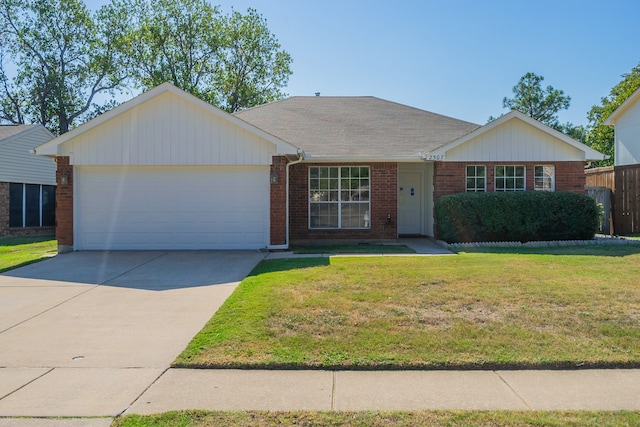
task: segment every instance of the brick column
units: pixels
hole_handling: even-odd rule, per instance
[[[287,160],[285,156],[273,156],[272,163],[270,170],[270,177],[274,177],[270,184],[270,245],[284,245],[286,242],[286,223],[287,219],[286,210],[286,170]],[[278,182],[273,182],[276,178]]]
[[[59,156],[57,160],[56,183],[57,181],[56,194],[56,237],[58,244],[58,249],[59,253],[71,252],[73,248],[73,167],[68,156]],[[66,184],[63,184],[63,176],[66,176]]]

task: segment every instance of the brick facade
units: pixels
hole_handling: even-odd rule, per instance
[[[10,183],[4,182],[0,182],[0,237],[26,236],[37,235],[55,235],[55,227],[9,227],[10,207]]]
[[[517,165],[526,167],[525,178],[526,191],[534,191],[534,165],[555,165],[555,191],[565,191],[583,194],[586,181],[584,170],[585,163],[581,161],[568,161],[564,162],[434,162],[434,202],[440,197],[449,194],[466,192],[466,165],[486,165],[486,189],[488,193],[494,191],[494,174],[496,165]]]
[[[370,162],[372,163],[340,163],[322,164],[302,163],[290,166],[290,243],[311,243],[315,241],[348,240],[357,241],[392,240],[397,238],[397,163],[388,162],[380,163]],[[308,186],[309,166],[370,166],[370,229],[309,229],[308,204]]]
[[[68,156],[59,156],[57,160],[56,183],[57,181],[56,194],[56,236],[58,243],[59,252],[65,252],[73,249],[73,189],[73,169]],[[65,174],[67,178],[67,184],[63,185],[60,178]]]
[[[271,177],[277,178],[277,182],[270,182],[270,245],[282,245],[286,244],[286,170],[287,158],[284,156],[274,156],[270,170]]]
[[[555,165],[555,191],[567,191],[581,194],[585,194],[586,177],[584,169],[586,163],[582,161],[566,161],[562,162],[434,162],[434,203],[440,197],[450,194],[466,192],[466,165],[486,165],[486,192],[494,192],[494,177],[496,165],[521,165],[526,167],[525,176],[525,183],[526,191],[534,191],[534,165]],[[434,224],[434,231],[437,235],[437,224]]]

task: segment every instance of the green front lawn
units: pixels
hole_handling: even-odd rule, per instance
[[[371,244],[329,245],[292,246],[290,249],[297,254],[412,254],[416,252],[404,245],[379,244],[369,243]]]
[[[498,253],[486,252],[462,253],[454,257],[393,257],[294,259],[263,261],[244,281],[173,364],[180,367],[253,368],[323,368],[350,369],[560,367],[640,367],[640,248],[612,245],[598,246],[518,249],[519,253]]]
[[[261,411],[241,412],[231,412],[181,411],[149,416],[129,415],[115,420],[111,427],[197,427],[214,426],[237,427],[299,426],[310,427],[330,426],[361,427],[468,426],[490,426],[494,427],[507,426],[636,426],[640,424],[640,412],[570,411],[556,412],[528,411],[437,411],[391,412],[376,411],[360,412],[314,412],[310,411],[286,412],[265,412]]]
[[[57,241],[51,236],[30,236],[28,237],[20,237],[0,238],[0,273],[15,268],[35,262],[47,257],[54,256],[57,252]]]

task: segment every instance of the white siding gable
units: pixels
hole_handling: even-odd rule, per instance
[[[580,161],[585,159],[584,152],[518,119],[511,119],[445,152],[445,161],[507,161],[511,162],[540,161]]]
[[[640,102],[633,102],[615,119],[615,166],[634,164],[640,163]]]
[[[70,156],[72,164],[79,165],[270,165],[271,157],[277,150],[274,144],[235,124],[220,115],[216,115],[199,105],[171,91],[165,91],[60,144],[57,154]]]
[[[29,152],[36,147],[54,138],[44,127],[39,126],[0,141],[0,182],[8,182],[53,185],[56,185],[55,179],[56,165],[53,159],[41,157]]]

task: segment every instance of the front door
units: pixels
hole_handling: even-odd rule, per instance
[[[403,235],[423,235],[422,222],[423,215],[422,186],[423,173],[420,171],[400,171],[398,178],[399,187],[398,190],[398,234]]]

